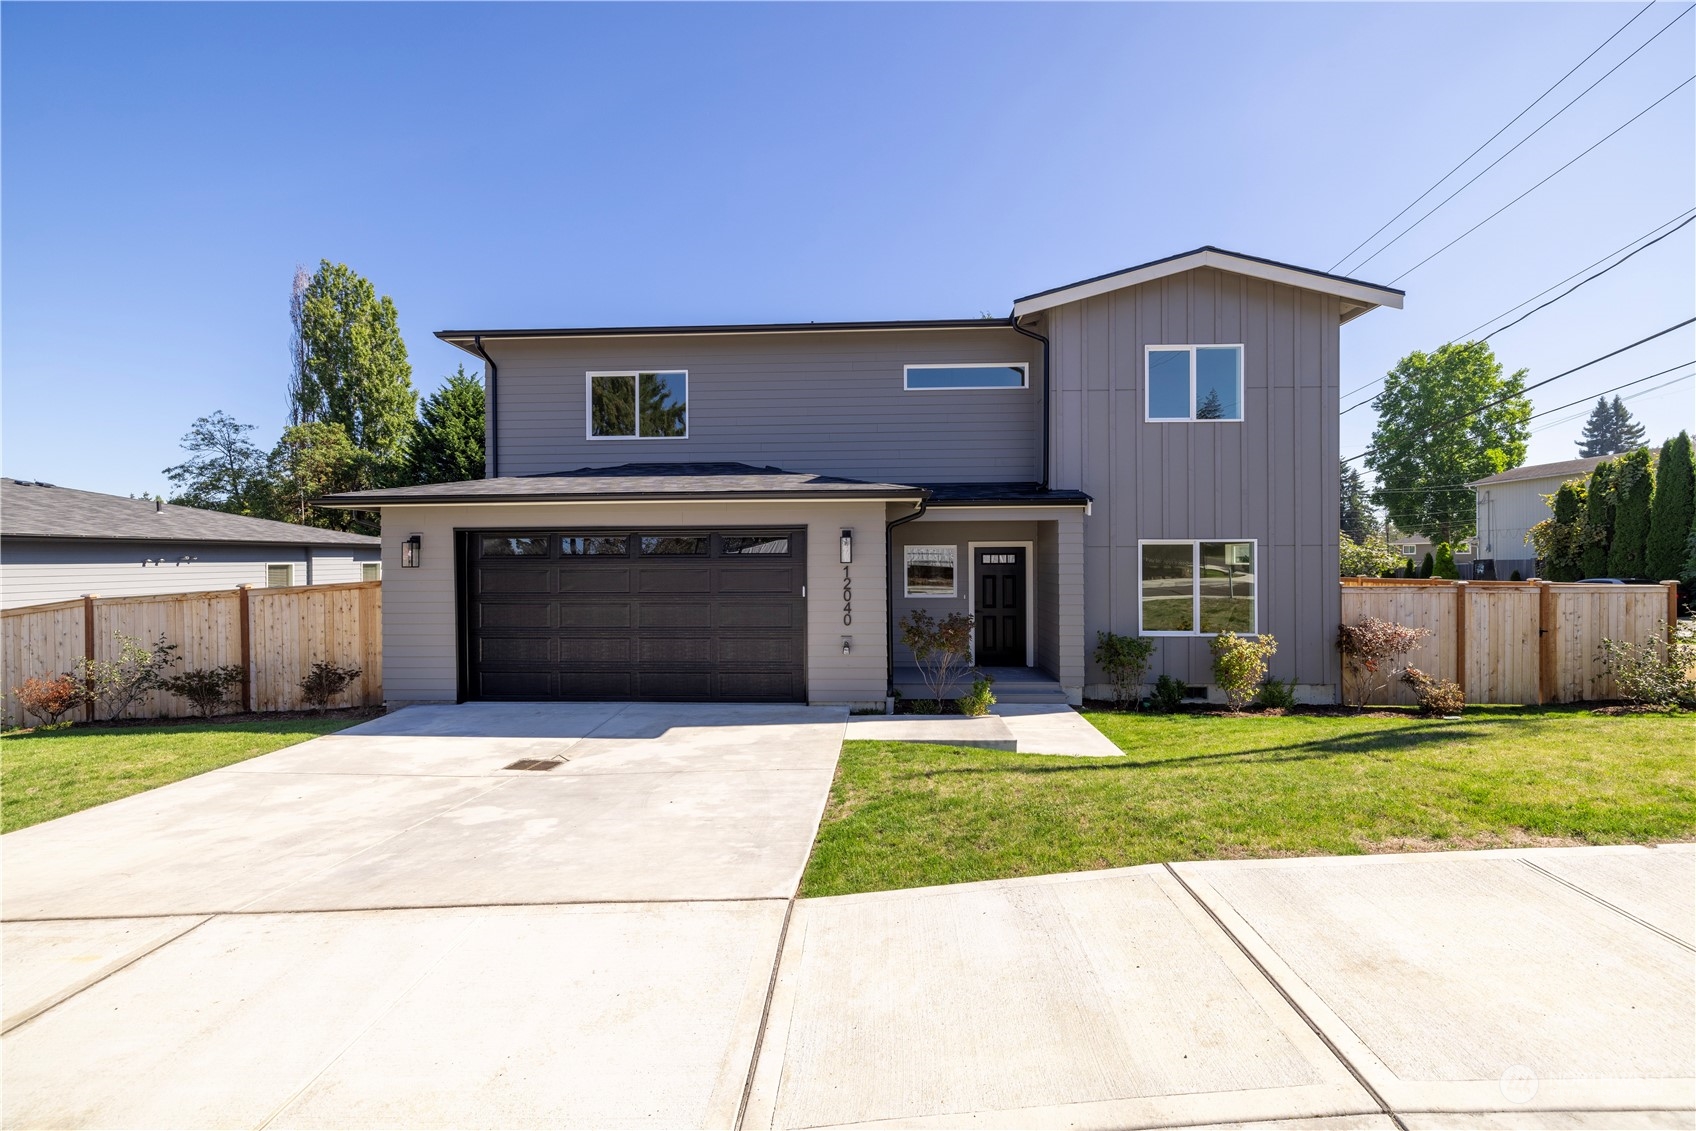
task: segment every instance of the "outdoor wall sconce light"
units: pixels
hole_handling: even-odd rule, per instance
[[[852,549],[853,533],[852,529],[842,529],[840,540],[840,564],[852,564]]]
[[[847,655],[851,653],[851,637],[845,636],[841,638],[842,644],[842,654]]]
[[[422,539],[421,534],[414,533],[401,544],[402,556],[401,565],[405,568],[416,568],[420,566],[421,560],[421,549]]]

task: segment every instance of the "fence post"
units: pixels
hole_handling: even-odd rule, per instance
[[[1554,697],[1557,671],[1555,596],[1549,582],[1538,579],[1533,581],[1538,593],[1538,703],[1542,705],[1549,703]]]
[[[239,607],[239,645],[241,669],[241,705],[243,713],[251,713],[253,709],[252,696],[252,667],[250,621],[251,613],[250,590],[253,586],[244,584],[238,587]]]
[[[85,721],[93,722],[95,718],[95,703],[93,697],[93,689],[92,666],[95,656],[94,602],[98,594],[85,594],[83,600],[84,628],[84,682],[87,695],[84,704]]]
[[[1670,646],[1675,641],[1678,616],[1678,582],[1673,580],[1667,580],[1660,583],[1666,588],[1667,604],[1667,641]]]
[[[1466,666],[1467,660],[1467,613],[1468,597],[1467,582],[1462,580],[1453,582],[1456,596],[1455,617],[1455,649],[1456,683],[1461,689],[1464,697],[1467,693]]]

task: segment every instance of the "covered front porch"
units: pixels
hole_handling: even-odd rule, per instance
[[[891,689],[903,698],[930,696],[911,650],[902,642],[901,619],[919,609],[938,619],[957,613],[973,617],[970,662],[942,693],[954,698],[968,690],[975,670],[993,678],[997,700],[1007,703],[1081,703],[1084,681],[1083,519],[1091,500],[1079,491],[1048,491],[1033,484],[928,485],[930,496],[921,510],[893,505],[889,509]]]

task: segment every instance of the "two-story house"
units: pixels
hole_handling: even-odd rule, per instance
[[[484,362],[488,412],[488,479],[332,496],[321,504],[383,509],[385,686],[390,703],[476,699],[771,700],[882,706],[908,661],[894,624],[913,607],[975,616],[975,661],[1013,682],[1034,675],[1071,703],[1107,690],[1091,658],[1099,630],[1157,638],[1153,669],[1197,686],[1210,683],[1209,638],[1220,631],[1271,633],[1279,640],[1273,675],[1295,680],[1304,698],[1332,701],[1337,684],[1339,327],[1378,306],[1401,307],[1401,291],[1209,247],[1017,299],[1008,318],[850,323],[446,331],[437,335]]]

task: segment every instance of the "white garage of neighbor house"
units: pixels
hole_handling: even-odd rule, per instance
[[[346,583],[381,578],[379,538],[8,478],[0,480],[0,607],[13,608],[95,595],[113,597],[231,589],[244,585],[277,586]]]

